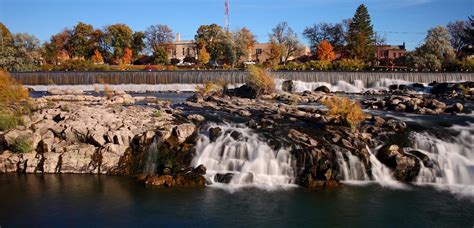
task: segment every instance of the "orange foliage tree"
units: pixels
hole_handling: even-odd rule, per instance
[[[121,63],[124,64],[130,64],[132,61],[133,53],[131,49],[129,48],[125,48],[123,58],[122,56]]]
[[[95,49],[94,54],[92,57],[92,61],[95,63],[103,63],[104,61],[104,60],[101,54],[97,49],[96,51]]]
[[[317,48],[317,56],[319,60],[332,61],[335,59],[335,53],[334,53],[332,45],[326,40],[324,40],[320,42]]]

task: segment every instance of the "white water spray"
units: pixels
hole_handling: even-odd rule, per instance
[[[201,134],[196,147],[197,154],[192,163],[195,166],[202,164],[207,168],[206,178],[212,183],[216,184],[216,175],[223,175],[228,174],[232,175],[230,182],[227,186],[236,187],[249,186],[264,187],[262,188],[290,185],[294,184],[295,178],[293,159],[288,150],[282,149],[275,151],[266,143],[251,129],[247,128],[235,127],[228,125],[212,125],[209,127],[218,127],[222,130],[222,134],[212,143],[207,135]],[[236,132],[242,137],[235,139],[231,136],[232,132]]]

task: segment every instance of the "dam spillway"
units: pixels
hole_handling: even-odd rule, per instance
[[[104,83],[113,85],[124,84],[201,84],[207,81],[221,81],[233,84],[244,84],[247,76],[247,71],[191,70],[193,71],[155,71],[151,72],[143,71],[118,71],[96,72],[24,72],[10,73],[14,78],[24,85],[88,85]],[[323,82],[331,84],[335,84],[341,81],[352,83],[358,81],[362,82],[364,87],[369,87],[375,83],[385,79],[422,83],[429,83],[434,81],[441,82],[464,81],[474,81],[474,73],[460,72],[449,73],[445,72],[337,72],[333,71],[329,72],[311,71],[277,71],[270,73],[277,79],[292,80],[306,82]]]

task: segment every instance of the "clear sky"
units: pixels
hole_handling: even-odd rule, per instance
[[[256,34],[259,42],[267,41],[269,32],[279,21],[287,21],[292,28],[301,35],[305,27],[315,23],[326,22],[334,23],[353,16],[358,5],[363,3],[368,7],[375,30],[386,37],[389,44],[399,44],[406,42],[408,49],[413,49],[424,39],[427,29],[439,25],[446,25],[449,21],[466,20],[469,15],[474,15],[474,0],[368,0],[364,1],[342,0],[229,0],[231,29],[247,26]],[[12,32],[25,32],[33,34],[43,41],[48,41],[51,35],[57,33],[65,27],[71,27],[80,21],[91,24],[96,28],[115,23],[124,23],[128,25],[134,30],[144,30],[151,24],[165,24],[169,26],[177,33],[182,33],[182,39],[192,39],[199,25],[215,23],[224,25],[224,0],[0,0],[0,21],[6,25]]]

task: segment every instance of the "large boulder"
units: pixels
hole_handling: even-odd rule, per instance
[[[176,183],[176,182],[172,176],[168,175],[163,175],[161,176],[150,176],[146,177],[145,182],[146,185],[159,186],[167,187],[171,187],[175,185]]]
[[[230,183],[234,175],[233,173],[229,173],[221,174],[219,173],[214,176],[214,181],[219,183],[223,183],[227,184]]]
[[[209,129],[209,140],[210,138],[211,142],[213,142],[219,137],[222,135],[222,129],[218,127],[213,127]]]
[[[93,167],[89,167],[92,161],[93,154],[95,153],[95,147],[91,145],[87,144],[81,144],[77,145],[72,145],[66,147],[64,152],[61,157],[61,164],[60,173],[92,173],[95,171]]]
[[[378,160],[388,167],[393,169],[395,178],[400,181],[408,182],[412,181],[416,178],[419,173],[420,169],[420,164],[418,159],[414,156],[404,153],[402,149],[399,146],[392,144],[385,145],[378,151],[376,156]]]
[[[172,136],[174,136],[177,140],[178,144],[180,144],[184,142],[191,136],[195,133],[196,129],[196,126],[193,124],[189,123],[185,123],[177,126],[174,129],[173,127]]]
[[[226,90],[225,92],[227,95],[240,97],[245,98],[255,99],[257,96],[258,95],[256,90],[251,87],[247,85],[243,85],[243,86],[237,88]]]
[[[287,80],[282,83],[282,89],[283,91],[291,93],[295,91],[295,89],[294,82],[291,80]]]
[[[331,92],[329,88],[326,86],[320,86],[318,87],[313,91],[318,92],[330,93]]]

